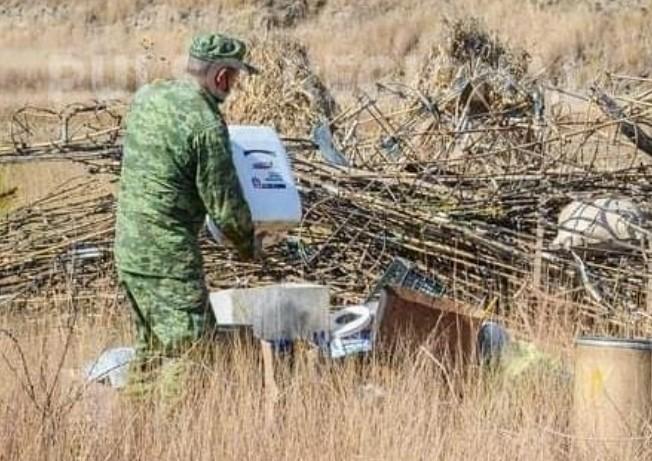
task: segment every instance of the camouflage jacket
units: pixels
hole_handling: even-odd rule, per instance
[[[202,259],[198,242],[198,234],[208,213],[244,258],[253,255],[253,227],[248,206],[244,199],[232,161],[227,129],[214,98],[192,81],[174,81],[159,81],[145,86],[137,92],[127,117],[116,225],[115,254],[117,268],[121,271],[144,275],[180,278],[194,278],[203,276]]]

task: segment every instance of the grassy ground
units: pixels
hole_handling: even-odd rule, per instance
[[[0,21],[0,84],[4,90],[0,102],[4,106],[40,101],[64,103],[74,94],[92,93],[98,96],[127,95],[145,80],[178,72],[185,64],[185,51],[192,34],[202,30],[221,30],[245,37],[271,28],[301,39],[307,46],[319,73],[329,85],[344,90],[370,83],[377,78],[402,72],[410,79],[420,57],[445,39],[441,34],[446,20],[475,16],[511,44],[520,46],[531,52],[533,73],[569,87],[583,87],[604,70],[641,75],[648,73],[652,59],[652,24],[649,19],[649,1],[579,1],[561,0],[551,1],[463,0],[455,2],[440,0],[374,0],[354,4],[341,0],[277,0],[269,1],[219,0],[214,2],[181,0],[105,2],[94,0],[73,4],[59,0],[8,2]]]
[[[381,78],[412,81],[424,57],[433,48],[446,45],[445,22],[461,18],[476,17],[509,44],[527,50],[532,58],[530,72],[546,81],[566,87],[584,89],[605,70],[636,75],[647,75],[652,61],[652,27],[648,12],[649,2],[632,0],[595,2],[562,0],[550,1],[462,0],[455,2],[440,0],[375,0],[354,4],[341,0],[245,0],[191,1],[187,0],[106,2],[93,0],[73,4],[57,0],[19,2],[11,0],[2,5],[0,19],[0,85],[3,89],[0,99],[0,146],[9,141],[7,116],[18,107],[29,104],[58,108],[74,102],[111,98],[127,99],[140,85],[155,78],[180,75],[186,62],[186,50],[192,35],[199,31],[219,30],[245,37],[271,30],[296,38],[305,44],[317,72],[340,101]],[[20,186],[21,203],[29,202],[69,176],[79,174],[83,169],[59,164],[45,164],[37,167],[19,166],[5,172],[9,187]]]
[[[7,194],[7,190],[6,192],[5,187],[3,184],[3,179],[1,175],[0,177],[0,212],[1,212],[7,207],[8,203],[8,198],[7,196],[3,196],[3,194]]]
[[[372,360],[364,366],[359,363],[322,364],[315,369],[305,366],[279,368],[281,395],[272,417],[268,416],[257,351],[249,344],[224,345],[218,349],[218,358],[201,379],[194,374],[180,400],[171,405],[159,400],[135,401],[100,386],[83,388],[73,376],[79,366],[105,347],[123,344],[129,340],[128,321],[106,304],[98,316],[57,315],[31,319],[3,316],[0,325],[12,333],[12,337],[0,332],[3,362],[0,366],[0,418],[11,423],[0,425],[0,458],[4,460],[53,459],[158,459],[163,460],[208,459],[396,459],[585,460],[606,459],[603,448],[595,442],[592,452],[579,452],[570,427],[572,384],[564,375],[544,369],[524,374],[513,380],[500,380],[473,367],[464,374],[442,371],[441,365],[426,354],[389,364]],[[541,319],[539,344],[570,368],[569,353],[573,330]],[[620,452],[619,460],[650,459],[652,445],[648,444],[634,452]],[[49,306],[53,309],[64,307],[71,313],[70,306]]]
[[[69,162],[50,162],[42,164],[16,164],[5,166],[0,169],[1,176],[3,175],[5,190],[16,188],[16,194],[4,202],[5,207],[9,210],[26,205],[33,202],[72,178],[87,174],[87,167]],[[0,194],[2,190],[2,176],[0,178]]]
[[[509,44],[527,50],[532,58],[531,73],[553,84],[583,90],[606,70],[641,76],[648,75],[652,57],[652,24],[649,20],[649,1],[626,0],[601,2],[560,0],[550,1],[462,0],[455,2],[440,0],[375,0],[354,4],[341,0],[245,0],[191,1],[187,0],[107,2],[92,0],[73,4],[59,0],[12,2],[2,4],[0,18],[0,84],[0,146],[9,140],[8,115],[18,107],[29,104],[58,108],[74,102],[111,98],[127,99],[140,85],[155,78],[179,75],[185,65],[187,45],[197,31],[219,30],[245,37],[273,30],[298,39],[306,45],[317,72],[340,100],[381,78],[411,82],[425,55],[433,48],[446,45],[445,22],[461,18],[476,17]],[[30,202],[65,179],[83,172],[81,167],[51,163],[37,166],[16,166],[5,172],[6,187],[20,187],[20,199],[15,205]]]

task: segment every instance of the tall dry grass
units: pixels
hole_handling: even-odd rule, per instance
[[[523,47],[532,54],[531,73],[567,88],[584,88],[605,70],[646,76],[652,63],[652,26],[647,9],[641,8],[636,1],[623,1],[619,8],[597,9],[593,2],[561,0],[552,2],[489,0],[462,0],[455,2],[440,0],[375,0],[353,3],[342,0],[326,0],[322,6],[281,32],[305,43],[318,74],[341,102],[381,78],[394,78],[411,83],[426,53],[446,40],[445,21],[460,18],[477,17],[509,44]],[[199,31],[218,30],[244,37],[264,32],[263,19],[270,10],[284,14],[290,1],[232,0],[105,1],[96,0],[74,3],[57,0],[9,2],[0,9],[0,100],[0,145],[8,139],[7,114],[26,104],[41,105],[58,108],[74,102],[112,98],[128,99],[139,86],[156,78],[179,76],[184,70],[187,46],[193,34]],[[12,184],[18,183],[27,202],[50,190],[51,178],[66,178],[65,169],[46,164],[43,175],[34,173],[30,166],[4,172]],[[319,0],[305,0],[306,4],[321,4]]]
[[[180,400],[172,405],[160,400],[134,400],[98,385],[84,388],[70,374],[107,347],[130,342],[129,321],[109,300],[94,308],[95,316],[75,312],[65,295],[61,305],[51,301],[45,306],[52,314],[33,317],[4,315],[0,320],[0,350],[4,360],[0,367],[0,417],[5,424],[0,425],[0,460],[62,459],[198,460],[229,459],[362,459],[531,460],[604,459],[596,442],[596,453],[577,454],[569,424],[572,382],[564,375],[542,369],[507,382],[473,367],[466,375],[445,372],[426,354],[389,363],[383,361],[324,363],[317,367],[281,365],[278,375],[282,394],[272,420],[266,417],[258,354],[250,344],[239,342],[221,344],[214,365],[190,379]],[[544,317],[534,321],[547,344],[558,344],[547,351],[560,356],[567,367],[573,329]],[[652,454],[652,444],[647,444],[641,452],[621,454],[623,460],[648,459]]]
[[[622,1],[618,7],[598,8],[593,1],[519,2],[500,0],[462,0],[455,2],[440,0],[373,0],[363,3],[329,0],[321,7],[282,32],[305,41],[316,66],[327,84],[349,91],[356,86],[364,86],[381,77],[402,74],[409,80],[423,55],[443,40],[444,21],[473,16],[478,18],[508,42],[526,48],[533,56],[533,71],[543,77],[568,87],[583,87],[604,70],[647,76],[652,59],[652,25],[645,2]],[[55,94],[61,104],[61,93],[89,91],[98,94],[110,92],[127,97],[139,85],[154,78],[173,75],[181,69],[189,40],[196,31],[219,30],[245,37],[264,30],[262,23],[269,11],[287,14],[288,1],[228,0],[191,2],[187,0],[106,2],[95,0],[74,4],[57,0],[41,2],[22,2],[8,5],[0,19],[0,84],[5,90],[1,105],[22,104],[26,99],[48,101]],[[143,41],[154,45],[144,50]]]
[[[10,211],[30,204],[46,195],[61,185],[74,178],[88,174],[88,169],[85,165],[64,161],[56,162],[11,164],[0,166],[0,195],[4,185],[4,190],[16,189],[16,193],[5,202],[5,210]],[[114,185],[107,182],[106,189],[113,191]]]
[[[10,204],[11,194],[9,190],[4,183],[4,179],[1,171],[0,174],[0,216],[8,208]]]

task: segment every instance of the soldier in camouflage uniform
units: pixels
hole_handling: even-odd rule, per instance
[[[163,357],[179,357],[210,332],[214,322],[207,300],[198,235],[207,214],[217,223],[223,234],[236,249],[242,258],[253,258],[255,250],[255,238],[249,209],[242,192],[232,162],[228,132],[218,106],[227,96],[239,71],[254,72],[254,68],[243,62],[246,51],[244,42],[216,34],[196,36],[191,45],[188,66],[189,78],[184,80],[158,81],[143,87],[137,92],[127,117],[116,227],[115,256],[119,276],[134,309],[137,327],[139,364]]]

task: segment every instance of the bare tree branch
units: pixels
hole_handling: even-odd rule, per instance
[[[593,95],[598,106],[606,115],[615,120],[621,120],[620,125],[620,131],[642,151],[648,155],[652,156],[652,138],[645,133],[636,123],[628,118],[624,111],[615,101],[600,90],[592,88]]]

